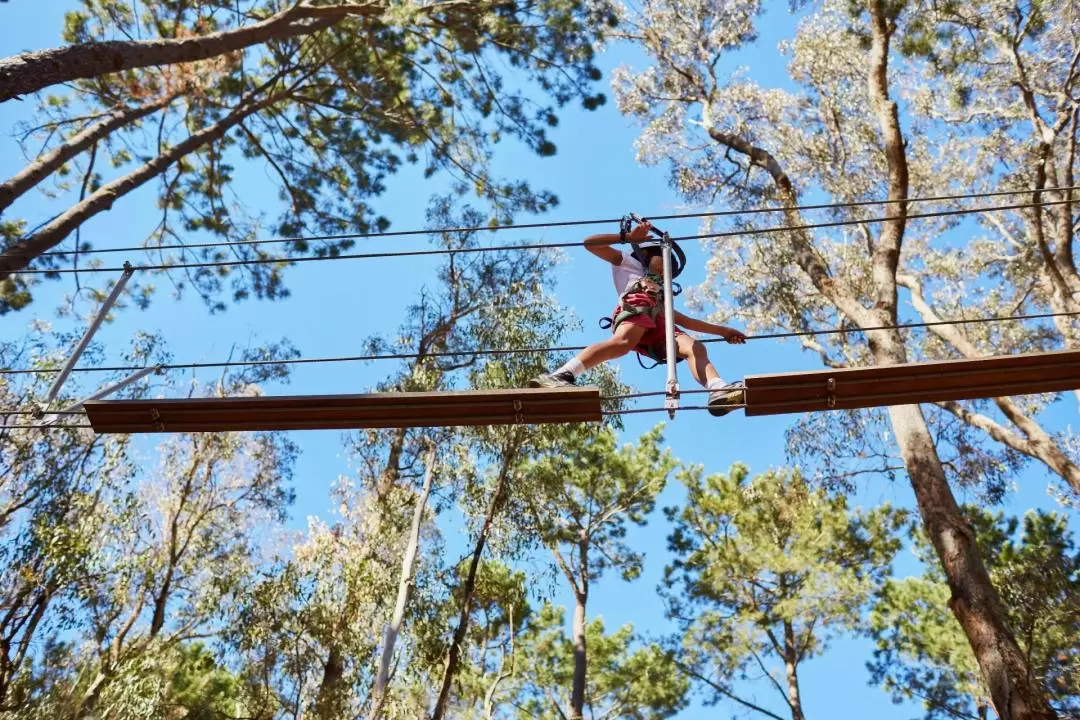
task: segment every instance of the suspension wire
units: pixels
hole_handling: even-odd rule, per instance
[[[66,430],[79,429],[94,430],[93,426],[89,424],[55,424],[45,425],[23,424],[0,425],[0,433],[5,429],[21,429],[25,430],[34,429],[62,429]],[[653,408],[638,408],[614,411],[602,411],[600,415],[606,417],[659,412],[666,412],[668,408],[660,407]],[[708,410],[710,406],[680,406],[679,411],[693,411]],[[745,408],[745,404],[729,404],[724,407],[734,409]],[[15,414],[13,413],[0,413],[1,414]]]
[[[648,408],[636,408],[623,410],[609,411],[602,411],[601,416],[617,416],[635,414],[659,412],[666,412],[669,408],[661,407],[652,407]],[[679,406],[678,411],[703,410],[709,410],[709,406],[695,405],[697,406]],[[747,407],[744,403],[740,404],[728,404],[724,405],[725,409],[729,408],[732,410]],[[662,395],[665,393],[657,393]]]
[[[169,263],[137,265],[133,269],[154,271],[167,270],[245,266],[268,264],[288,265],[292,264],[333,260],[346,260],[494,252],[505,251],[539,250],[582,246],[581,242],[562,242],[558,243],[538,243],[454,249],[436,249],[405,251],[389,251],[370,253],[357,253],[289,258],[259,258],[180,263]],[[889,222],[899,218],[886,216],[873,218],[782,226],[671,237],[671,241],[683,241],[769,234],[773,233]],[[990,212],[1052,206],[1073,203],[1073,199],[974,208],[958,209],[908,214],[900,218],[906,221],[920,219],[976,214]],[[121,266],[105,267],[19,270],[12,274],[34,274],[53,275],[73,273],[116,273],[124,270]],[[613,244],[625,244],[630,242],[619,240]]]
[[[162,371],[216,368],[314,364],[390,360],[402,360],[426,358],[455,358],[526,354],[549,354],[559,352],[577,352],[589,346],[578,345],[534,348],[517,348],[429,352],[422,355],[418,353],[405,353],[282,359],[196,362],[158,365]],[[922,322],[874,326],[863,328],[824,329],[752,335],[746,335],[746,340],[782,339],[807,336],[823,336],[852,333],[859,334],[873,331],[919,329],[950,325],[966,325],[1080,316],[1080,311],[1057,312]],[[143,369],[142,366],[75,367],[71,372],[133,372]],[[47,374],[61,372],[54,368],[28,369],[0,368],[0,375]],[[704,343],[729,342],[723,338],[707,338],[698,341]]]
[[[8,410],[0,409],[0,416],[7,415],[58,415],[76,416],[85,414],[85,410],[67,410],[45,411],[40,412],[35,410]],[[4,426],[0,424],[0,430]]]
[[[623,394],[609,395],[602,396],[602,400],[613,400],[636,399],[647,397],[662,396],[667,396],[667,391],[650,391],[646,392],[640,392]],[[704,388],[700,389],[680,389],[679,394],[684,395],[712,393],[714,391]],[[746,388],[737,388],[741,390]]]
[[[375,239],[451,233],[471,233],[485,231],[540,229],[618,223],[622,218],[608,219],[590,219],[512,224],[378,232],[366,232],[304,236],[237,241],[162,244],[79,250],[80,255],[166,250],[188,250],[212,248],[247,247],[260,245],[359,239]],[[1018,195],[1037,192],[1061,192],[1080,190],[1080,185],[1067,187],[1045,188],[1039,191],[1029,189],[1017,190],[990,191],[899,199],[870,200],[801,205],[790,208],[775,207],[673,214],[647,216],[651,220],[671,220],[764,214],[790,211],[803,211],[850,208],[903,203],[938,202]],[[66,256],[76,251],[51,251],[31,256],[36,257]],[[26,257],[30,253],[5,253],[9,257]]]
[[[65,425],[59,424],[44,425],[24,424],[0,425],[0,431],[6,428],[17,429],[93,429],[92,425],[86,424],[69,424]],[[658,412],[665,412],[668,408],[661,407],[638,408],[610,411],[602,411],[601,415],[605,417]],[[710,406],[680,406],[679,411],[689,411],[708,410]],[[724,405],[732,410],[746,407],[745,403]],[[10,412],[0,414],[14,415],[20,413]],[[665,393],[653,393],[661,396]],[[606,396],[601,399],[612,399]]]
[[[829,335],[852,333],[858,334],[876,331],[891,330],[919,329],[950,325],[965,325],[1053,318],[1058,317],[1073,317],[1080,316],[1080,311],[1060,311],[1062,312],[1040,313],[1023,315],[997,316],[979,318],[944,320],[925,322],[905,323],[894,325],[882,325],[863,328],[848,328],[821,330],[813,330],[771,333],[746,336],[748,340],[783,339],[808,336]],[[703,343],[728,342],[722,338],[709,338],[699,341]]]
[[[87,424],[70,424],[66,425],[62,424],[37,425],[33,424],[10,424],[8,425],[0,425],[0,432],[6,429],[85,429],[92,430],[94,426]],[[13,413],[0,413],[0,415],[7,414],[15,414]]]
[[[426,353],[393,353],[366,355],[346,355],[327,357],[300,357],[243,361],[224,361],[216,362],[163,364],[159,366],[162,370],[195,370],[205,368],[252,367],[263,365],[310,365],[326,363],[354,363],[392,359],[418,359],[422,357],[481,357],[493,355],[525,355],[531,353],[551,354],[584,350],[590,345],[557,345],[550,348],[510,348],[486,350],[448,350]],[[1080,317],[1080,311],[1057,312],[962,318],[958,320],[941,320],[928,323],[902,323],[898,325],[877,325],[870,327],[858,327],[812,330],[801,330],[790,332],[770,332],[760,335],[747,335],[746,340],[778,340],[811,336],[844,335],[850,332],[857,334],[879,330],[909,330],[946,325],[976,325],[986,323],[1008,323],[1017,321],[1040,320],[1051,317]],[[72,368],[71,372],[134,372],[144,368],[138,365],[113,365],[100,367],[82,367]],[[55,368],[0,368],[0,375],[27,375],[60,372]],[[723,338],[704,338],[701,343],[728,342]]]

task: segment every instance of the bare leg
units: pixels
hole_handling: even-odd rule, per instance
[[[615,331],[611,338],[588,346],[572,360],[552,373],[539,375],[529,381],[529,388],[560,388],[574,386],[576,377],[582,372],[605,362],[622,356],[630,352],[638,345],[647,329],[624,322]]]
[[[616,329],[611,338],[591,345],[582,351],[577,357],[586,369],[590,369],[606,361],[618,358],[632,351],[638,344],[646,332],[645,328],[627,323],[623,323]]]
[[[720,377],[717,371],[710,361],[705,347],[702,343],[687,335],[678,335],[676,339],[676,349],[679,357],[687,360],[692,375],[697,382],[705,388],[709,382]]]

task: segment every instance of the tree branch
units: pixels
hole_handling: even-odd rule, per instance
[[[896,275],[906,223],[909,178],[904,139],[899,124],[897,104],[889,98],[888,81],[888,61],[889,47],[894,21],[885,17],[886,4],[881,2],[869,2],[871,23],[870,69],[868,75],[868,93],[882,133],[888,168],[888,198],[891,202],[886,205],[885,216],[890,219],[883,224],[874,254],[872,271],[875,287],[877,308],[888,313],[889,322],[895,323],[897,319],[897,296]]]
[[[116,108],[97,122],[85,128],[60,145],[40,156],[6,181],[0,185],[0,212],[8,207],[19,197],[35,186],[42,180],[70,160],[116,130],[130,124],[171,104],[177,95],[171,95],[140,106]]]
[[[800,227],[805,224],[795,207],[798,203],[793,184],[780,164],[767,150],[754,145],[739,135],[724,132],[712,126],[706,110],[704,123],[711,139],[749,158],[752,164],[763,168],[770,174],[777,189],[784,207],[784,218],[793,229],[789,234],[793,251],[800,268],[807,273],[816,289],[859,325],[866,326],[878,324],[846,288],[841,287],[831,274],[825,262],[816,251],[806,230]]]
[[[0,60],[0,103],[57,84],[137,68],[198,61],[260,44],[272,39],[280,40],[315,33],[354,15],[373,17],[383,14],[384,6],[380,1],[357,4],[349,3],[316,7],[301,2],[262,21],[246,27],[199,36],[177,39],[95,42],[24,53]]]
[[[38,255],[51,249],[60,243],[79,225],[95,215],[110,209],[116,200],[163,173],[168,167],[190,153],[224,136],[228,131],[246,118],[285,97],[288,91],[270,94],[255,103],[250,99],[274,82],[276,78],[250,95],[248,99],[221,120],[191,135],[176,146],[128,174],[103,186],[84,201],[73,206],[36,232],[8,248],[0,257],[0,281],[29,265]]]
[[[718,693],[749,709],[759,713],[774,720],[784,720],[786,719],[758,705],[739,697],[706,676],[698,672],[690,666],[675,658],[674,663],[679,670],[685,674],[705,684]]]

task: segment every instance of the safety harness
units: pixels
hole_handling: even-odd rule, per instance
[[[599,323],[601,328],[615,330],[627,319],[646,314],[654,323],[663,311],[663,275],[648,273],[643,276],[632,280],[626,287],[620,297],[618,309],[613,317],[602,317]],[[640,243],[631,243],[634,251],[630,254],[645,268],[649,268],[649,258],[645,250],[649,248],[662,246],[665,234],[653,227],[653,232],[659,235],[659,239],[650,239]],[[664,349],[650,346],[641,346],[656,363],[651,366],[646,366],[638,353],[639,364],[648,370],[666,362]],[[672,242],[672,274],[673,278],[679,275],[685,265],[685,255],[679,246]],[[625,243],[633,222],[642,222],[641,218],[631,213],[623,218],[620,224],[620,240]],[[672,283],[672,292],[676,297],[683,289],[676,283]]]

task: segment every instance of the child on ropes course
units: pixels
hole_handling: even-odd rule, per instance
[[[612,277],[620,301],[610,321],[613,332],[612,338],[591,345],[552,373],[541,375],[529,381],[530,388],[552,388],[572,386],[583,372],[603,362],[621,357],[633,350],[660,363],[665,362],[665,336],[662,294],[662,242],[648,239],[652,225],[644,219],[628,233],[624,225],[623,233],[592,235],[583,242],[586,249],[612,265]],[[677,360],[687,359],[694,379],[710,391],[708,405],[710,414],[717,416],[727,415],[741,403],[744,384],[740,382],[728,384],[722,379],[709,359],[705,345],[675,327]],[[674,322],[689,330],[717,335],[734,344],[745,344],[746,336],[737,330],[696,319],[674,311]],[[629,254],[615,248],[613,244],[628,240],[635,249]]]

